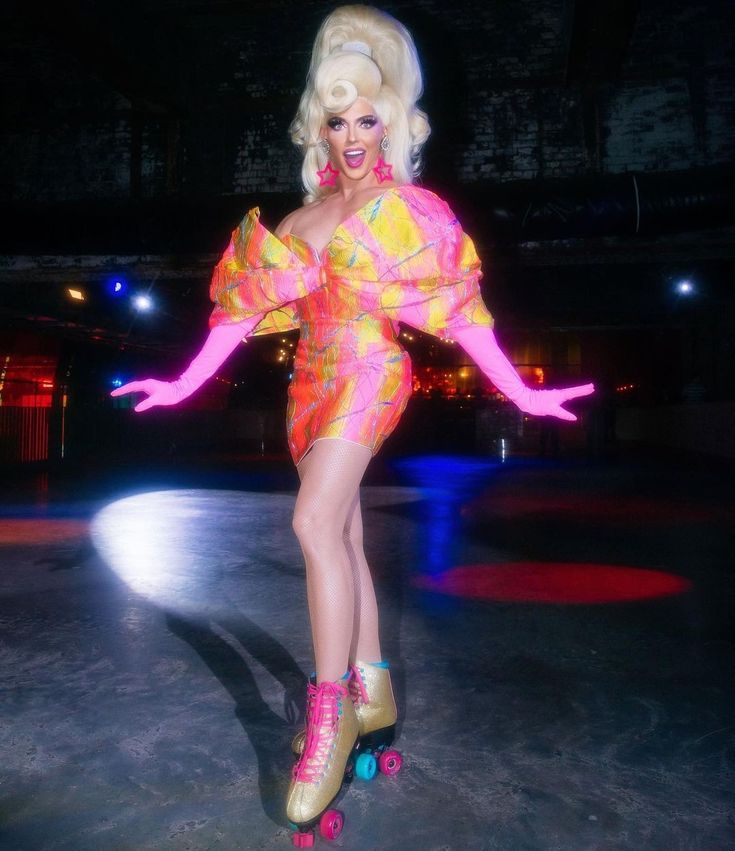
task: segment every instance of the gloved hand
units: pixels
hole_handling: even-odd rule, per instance
[[[130,382],[112,391],[110,395],[116,397],[135,392],[143,392],[147,394],[147,398],[137,404],[134,410],[139,413],[156,406],[170,406],[178,403],[189,396],[205,382],[223,364],[245,336],[257,323],[251,318],[241,323],[216,325],[211,331],[201,350],[180,378],[171,382],[167,382],[154,379],[146,379]]]
[[[578,418],[561,406],[564,402],[594,393],[594,384],[588,384],[562,389],[536,390],[526,387],[516,370],[499,347],[492,330],[484,326],[473,325],[451,330],[451,334],[460,344],[500,391],[518,406],[523,412],[538,416],[546,415],[573,422]]]

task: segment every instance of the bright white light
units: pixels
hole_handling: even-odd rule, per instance
[[[150,311],[153,307],[153,301],[149,296],[145,295],[136,295],[133,300],[133,304],[136,309],[143,312]]]
[[[677,292],[682,295],[690,295],[694,293],[694,288],[690,280],[685,279],[678,282],[675,287]]]
[[[199,614],[222,612],[263,615],[268,624],[301,617],[305,601],[302,557],[295,536],[275,536],[274,531],[289,528],[293,513],[295,496],[287,493],[270,494],[239,491],[182,489],[178,490],[144,492],[121,498],[103,507],[91,521],[90,532],[94,546],[109,566],[131,589],[164,608]],[[365,487],[360,499],[364,509],[420,500],[422,496],[417,489],[393,487]],[[391,540],[400,542],[414,539],[405,529],[407,521],[396,514],[394,521],[383,521]]]

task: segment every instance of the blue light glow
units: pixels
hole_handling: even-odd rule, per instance
[[[424,545],[421,562],[423,572],[431,576],[440,575],[455,564],[459,555],[456,551],[457,543],[463,539],[459,531],[462,504],[485,487],[492,473],[501,466],[499,462],[490,459],[457,456],[427,455],[401,459],[394,462],[394,466],[414,486],[419,488],[424,500],[425,521],[422,525],[425,530]]]
[[[128,288],[127,284],[124,278],[119,276],[113,276],[107,280],[106,287],[108,294],[116,298],[124,296]]]
[[[488,474],[500,466],[496,460],[463,456],[437,455],[408,457],[395,461],[394,465],[406,478],[411,484],[429,492],[437,491],[448,497],[461,498],[486,483]]]
[[[690,296],[695,293],[695,288],[692,282],[688,279],[682,279],[676,283],[675,288],[676,292],[680,295]]]

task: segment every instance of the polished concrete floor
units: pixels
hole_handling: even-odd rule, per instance
[[[607,462],[511,460],[503,466],[481,458],[376,459],[362,490],[367,547],[381,600],[384,652],[391,661],[401,719],[397,743],[406,763],[398,777],[352,782],[341,801],[346,827],[334,848],[431,851],[576,849],[729,849],[735,847],[733,688],[735,574],[732,471],[713,461],[638,455]],[[297,478],[286,461],[245,458],[178,466],[18,475],[6,480],[0,504],[1,848],[6,849],[274,849],[291,847],[282,807],[291,765],[289,741],[303,713],[305,677],[312,668],[302,562],[290,523]]]

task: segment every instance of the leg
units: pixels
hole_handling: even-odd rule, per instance
[[[378,610],[373,581],[363,548],[363,530],[359,490],[353,502],[344,530],[345,547],[352,569],[354,582],[355,598],[353,636],[350,655],[350,662],[359,659],[368,662],[378,662],[382,659],[380,646]]]
[[[355,589],[352,567],[344,540],[344,529],[361,480],[372,454],[368,448],[345,440],[328,438],[316,441],[309,453],[298,465],[301,482],[292,523],[306,561],[307,592],[316,665],[317,683],[338,681],[347,670],[353,634],[355,599]]]
[[[360,734],[374,734],[379,731],[383,734],[380,742],[372,735],[370,746],[379,757],[391,741],[397,713],[388,669],[382,665],[372,665],[382,661],[379,637],[379,624],[377,604],[372,578],[363,549],[363,531],[359,493],[359,489],[355,492],[342,532],[345,552],[351,568],[354,592],[353,628],[349,659],[355,678],[350,686],[359,727]],[[292,743],[293,752],[300,756],[305,746],[306,730],[297,734]],[[388,773],[395,773],[400,765],[400,756],[392,751],[384,760],[392,759],[391,765],[380,769]],[[312,452],[299,463],[299,473],[303,483],[311,466]],[[361,685],[352,688],[357,680]]]

